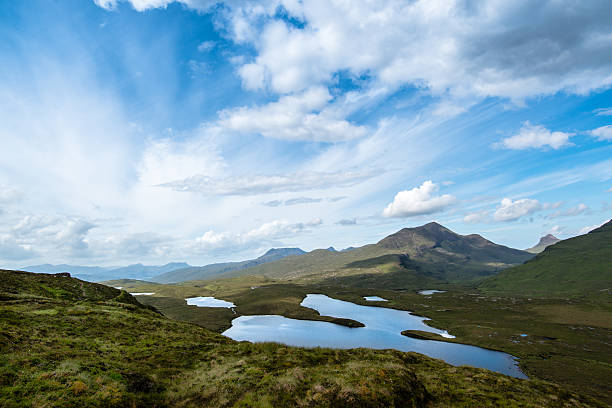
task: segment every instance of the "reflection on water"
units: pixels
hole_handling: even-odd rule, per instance
[[[322,315],[351,319],[365,323],[365,328],[351,328],[327,322],[290,319],[282,316],[272,315],[242,316],[232,320],[232,327],[223,333],[232,339],[256,342],[276,342],[294,346],[311,347],[350,348],[365,347],[377,349],[395,349],[403,351],[413,351],[444,360],[453,365],[469,365],[483,368],[520,378],[527,378],[519,369],[513,356],[508,354],[468,345],[410,338],[399,334],[404,330],[418,330],[436,333],[445,337],[452,337],[446,331],[427,326],[424,322],[426,318],[413,315],[408,312],[386,308],[360,305],[331,298],[324,295],[308,294],[300,305],[317,310]]]

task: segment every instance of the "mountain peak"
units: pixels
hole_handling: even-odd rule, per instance
[[[542,252],[545,248],[556,243],[560,241],[560,239],[559,239],[550,233],[540,238],[539,243],[534,246],[525,250],[528,252],[533,253],[538,253]]]

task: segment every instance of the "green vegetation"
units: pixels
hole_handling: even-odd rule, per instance
[[[546,382],[519,380],[480,369],[456,367],[413,353],[359,349],[354,350],[302,349],[267,343],[257,344],[233,341],[196,325],[170,320],[143,306],[125,292],[69,278],[0,270],[0,405],[5,407],[38,406],[76,407],[89,406],[111,407],[138,406],[217,406],[221,407],[344,406],[368,407],[387,406],[469,407],[476,406],[604,406],[596,401]]]
[[[612,220],[601,227],[586,234],[562,241],[548,247],[533,259],[520,266],[510,268],[483,282],[479,287],[483,291],[490,293],[521,293],[533,296],[582,296],[592,294],[596,292],[610,294],[612,290]]]

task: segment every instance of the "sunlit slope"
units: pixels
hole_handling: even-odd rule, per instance
[[[254,274],[260,274],[279,279],[292,279],[309,277],[319,279],[338,279],[346,276],[393,273],[399,280],[411,275],[410,281],[426,283],[431,282],[469,282],[483,278],[509,266],[519,264],[531,258],[532,254],[493,243],[478,235],[459,235],[436,223],[430,223],[419,227],[403,229],[387,237],[375,244],[368,245],[345,252],[333,252],[325,250],[316,250],[304,255],[288,257],[277,261],[229,273],[223,276],[234,276]]]
[[[538,295],[576,295],[592,293],[610,293],[612,289],[612,221],[609,222],[587,234],[561,241],[548,247],[533,259],[520,266],[509,268],[496,276],[486,280],[479,286],[483,291],[492,292]]]
[[[356,406],[364,407],[457,406],[567,406],[574,407],[603,406],[595,401],[546,382],[518,380],[485,370],[466,367],[457,368],[415,353],[361,349],[352,350],[302,349],[273,344],[239,343],[195,325],[171,320],[141,305],[125,292],[66,277],[0,270],[0,407],[58,406],[65,407],[115,407],[138,406],[225,407],[242,406],[307,407]]]

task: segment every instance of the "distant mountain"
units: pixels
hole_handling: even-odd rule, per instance
[[[565,296],[591,293],[612,292],[612,220],[587,234],[564,240],[549,246],[534,258],[522,265],[508,269],[496,276],[486,280],[480,285],[480,289],[487,292],[535,295],[560,295]]]
[[[534,246],[525,250],[526,251],[535,254],[542,252],[547,247],[556,243],[560,241],[561,240],[557,238],[551,234],[547,234],[546,236],[540,238],[539,243]]]
[[[159,283],[173,283],[185,281],[207,279],[221,275],[229,272],[248,268],[262,264],[273,262],[286,257],[294,255],[301,255],[307,253],[299,248],[272,248],[258,258],[239,262],[235,262],[219,263],[196,267],[179,268],[153,277],[152,280]]]
[[[122,267],[109,267],[87,266],[69,265],[65,264],[55,265],[48,264],[29,266],[20,269],[24,271],[40,273],[48,273],[69,272],[73,277],[92,282],[98,282],[116,279],[149,279],[162,273],[166,273],[178,269],[190,267],[189,264],[182,262],[174,262],[159,266],[147,266],[140,263]]]
[[[345,281],[352,286],[357,284],[355,276],[375,274],[378,278],[365,277],[361,280],[371,285],[400,288],[410,287],[438,282],[469,282],[481,279],[507,267],[521,263],[531,258],[532,254],[493,243],[476,234],[462,236],[436,223],[430,223],[419,227],[403,229],[383,239],[376,244],[372,244],[346,251],[332,252],[327,249],[319,249],[305,254],[247,268],[220,274],[214,277],[227,277],[243,275],[258,274],[280,279],[307,279],[311,281],[327,281],[338,284]]]

